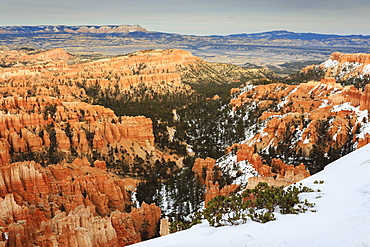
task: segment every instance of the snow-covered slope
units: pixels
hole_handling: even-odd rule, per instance
[[[308,211],[304,214],[294,215],[277,215],[277,220],[262,224],[250,221],[243,225],[221,227],[217,228],[211,227],[205,222],[190,229],[163,237],[136,244],[135,247],[196,246],[226,246],[230,247],[235,246],[295,246],[370,246],[370,144],[330,164],[322,171],[302,181],[302,183],[317,192],[307,193],[301,196],[316,204],[314,208],[315,212]],[[324,181],[324,183],[314,183],[314,181]]]

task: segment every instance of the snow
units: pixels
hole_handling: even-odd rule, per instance
[[[357,107],[357,108],[353,106],[348,102],[338,105],[333,106],[333,110],[331,112],[348,111],[352,111],[354,112],[359,110],[359,107]]]
[[[364,65],[363,74],[370,74],[370,64],[369,64],[365,66]]]
[[[354,112],[357,116],[357,123],[361,123],[361,125],[360,132],[355,136],[360,139],[364,139],[366,136],[366,134],[370,134],[370,129],[369,114],[368,110],[365,110],[361,111],[359,106],[357,107],[352,106],[349,102],[347,102],[342,104],[333,106],[332,112],[346,111],[350,111]]]
[[[337,65],[339,63],[337,62],[339,61],[330,59],[326,61],[322,64],[325,68],[333,67]]]
[[[317,108],[323,108],[327,107],[331,105],[328,100],[325,99],[321,101],[323,101],[322,104]]]
[[[258,172],[254,169],[252,165],[247,161],[241,161],[237,162],[237,156],[234,154],[230,153],[226,155],[217,160],[216,165],[220,167],[222,169],[222,173],[224,174],[228,174],[231,178],[234,178],[233,183],[241,186],[241,188],[245,188],[247,184],[249,176],[250,177],[259,176]]]
[[[333,140],[336,141],[337,139],[337,134],[336,132],[333,136]],[[338,131],[339,133],[339,130]]]
[[[295,215],[276,215],[277,220],[263,224],[250,221],[239,226],[211,227],[205,222],[195,226],[190,229],[133,245],[135,247],[149,247],[214,246],[242,247],[265,246],[282,246],[287,247],[294,246],[370,246],[370,144],[369,144],[330,164],[322,171],[302,181],[302,183],[317,192],[305,193],[301,199],[307,198],[309,202],[314,202],[316,212],[307,211],[306,213]],[[313,181],[325,181],[322,185]]]
[[[307,138],[303,141],[303,144],[309,144],[310,142],[309,138],[305,137]]]

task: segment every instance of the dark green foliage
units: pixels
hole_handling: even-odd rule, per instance
[[[189,220],[187,221],[182,221],[176,220],[171,222],[170,225],[170,233],[172,233],[187,229],[191,228],[193,226],[201,223],[202,214],[200,212],[196,212],[193,214],[188,216]]]
[[[198,156],[203,158],[208,157],[217,158],[221,157],[224,153],[225,148],[233,144],[241,141],[245,139],[245,131],[253,126],[257,127],[257,123],[258,119],[267,108],[258,107],[251,105],[243,105],[234,111],[231,108],[226,106],[231,98],[223,99],[222,98],[218,100],[200,101],[193,103],[186,108],[178,110],[178,114],[181,120],[176,127],[177,130],[176,135],[177,138],[184,138],[187,143],[192,145],[194,150]],[[183,136],[177,136],[181,134]]]
[[[193,89],[194,89],[202,95],[206,97],[211,98],[216,95],[217,95],[223,98],[227,98],[229,94],[231,89],[234,88],[238,87],[243,83],[239,80],[226,84],[221,82],[219,83],[209,82],[211,83],[204,83],[203,81],[198,83],[185,83],[191,85]]]
[[[214,198],[207,204],[207,208],[203,212],[203,217],[208,220],[209,224],[216,227],[220,226],[229,225],[236,225],[247,222],[247,211],[246,213],[247,205],[243,201],[243,197],[236,195],[229,197],[219,195]]]
[[[190,224],[186,220],[188,216],[197,211],[201,208],[202,196],[204,192],[204,188],[195,177],[191,169],[194,163],[194,157],[185,157],[184,162],[185,167],[177,170],[175,164],[171,162],[163,163],[158,162],[145,176],[145,180],[137,187],[136,197],[140,204],[145,201],[147,203],[155,202],[157,206],[161,207],[163,213],[173,221],[183,222],[183,224]],[[169,173],[168,169],[172,169]]]
[[[312,183],[317,184],[322,184],[325,182],[322,180],[316,180]]]
[[[44,119],[46,120],[50,114],[51,117],[52,116],[54,116],[57,110],[57,107],[54,103],[53,105],[49,105],[45,106],[43,113],[44,115]]]
[[[211,226],[237,225],[238,224],[244,223],[249,219],[262,223],[265,223],[272,220],[275,220],[275,212],[279,211],[282,214],[296,214],[306,212],[308,208],[312,208],[314,204],[306,201],[300,201],[298,195],[303,192],[313,192],[313,190],[301,185],[297,186],[291,186],[287,188],[269,186],[265,183],[260,183],[253,189],[247,189],[241,194],[235,194],[229,197],[219,195],[214,198],[207,204],[207,208],[203,212],[203,217],[208,220]]]
[[[354,85],[357,89],[361,89],[364,90],[366,84],[370,84],[370,75],[365,75],[362,77],[353,77],[346,80],[340,80],[339,83],[341,83],[342,86]]]
[[[57,148],[56,133],[54,124],[50,124],[46,126],[46,131],[48,132],[50,140],[50,145],[47,151],[47,156],[49,160],[48,164],[56,164],[63,160],[64,156]]]
[[[352,122],[348,120],[347,133],[345,144],[340,146],[336,143],[332,141],[333,137],[329,135],[330,121],[332,119],[323,119],[318,121],[316,127],[318,138],[320,141],[315,144],[312,148],[309,156],[306,162],[311,174],[314,174],[322,170],[326,165],[355,150],[355,146],[356,140],[354,137],[356,133],[360,130],[360,125],[358,124],[354,126],[350,123]],[[327,146],[331,144],[330,148]],[[325,150],[329,150],[326,153]]]
[[[155,175],[150,175],[145,181],[145,182],[140,183],[137,187],[137,192],[136,197],[140,204],[143,202],[150,204],[157,201],[155,197],[158,192],[159,191],[161,186],[161,182],[157,179]]]
[[[293,85],[297,85],[301,83],[305,83],[309,81],[319,81],[324,78],[325,74],[324,70],[318,68],[314,68],[310,70],[309,70],[306,72],[298,72],[289,76],[286,78],[282,79],[282,82],[288,84]]]

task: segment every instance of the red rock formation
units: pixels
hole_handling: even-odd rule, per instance
[[[333,86],[337,83],[336,82],[335,78],[331,77],[327,77],[325,78],[320,80],[321,83],[331,86]]]
[[[325,77],[333,77],[340,78],[344,80],[354,77],[357,77],[370,74],[370,71],[368,70],[368,66],[370,63],[370,54],[361,53],[355,54],[344,54],[339,52],[335,52],[330,56],[330,60],[320,65],[320,68],[325,70]]]
[[[216,161],[215,159],[207,157],[206,159],[199,159],[201,158],[196,159],[194,165],[192,169],[193,172],[197,174],[198,174],[201,178],[204,173],[204,172],[209,171],[213,171]]]
[[[248,183],[246,189],[252,189],[256,187],[260,182],[262,183],[266,183],[270,186],[278,187],[283,186],[287,186],[292,183],[290,183],[282,179],[276,179],[273,177],[252,177],[248,178]]]
[[[237,151],[237,162],[245,160],[252,160],[252,157],[254,152],[254,148],[250,146],[246,145],[239,145]]]
[[[104,161],[100,161],[96,160],[94,163],[94,167],[96,167],[100,169],[104,170],[108,169],[106,167],[106,162]]]
[[[95,211],[93,207],[85,207],[81,205],[73,210],[67,216],[65,212],[58,211],[55,216],[51,221],[52,231],[57,237],[58,246],[82,246],[86,247],[93,246],[117,246],[118,244],[117,234],[111,223],[110,219],[94,216]]]
[[[122,117],[121,120],[120,125],[116,127],[118,127],[119,131],[124,139],[131,139],[136,140],[142,143],[148,143],[152,146],[154,146],[154,136],[152,127],[152,123],[151,119],[144,117],[139,117],[141,116],[137,117]],[[116,136],[114,137],[119,138],[118,135],[117,131],[115,131]]]
[[[252,164],[254,168],[259,174],[262,177],[269,177],[273,178],[275,177],[280,181],[275,183],[273,179],[269,179],[265,180],[261,178],[261,181],[269,181],[269,185],[277,185],[275,184],[287,185],[301,180],[309,176],[310,176],[309,172],[303,164],[295,167],[292,165],[288,165],[284,163],[279,159],[272,159],[271,166],[264,164],[262,158],[255,152],[254,148],[244,144],[241,145],[239,145],[239,149],[237,151],[237,162],[245,160]],[[272,172],[273,168],[277,173]],[[252,184],[247,187],[251,188]],[[258,180],[252,180],[257,181]],[[248,182],[249,185],[249,179]]]
[[[370,64],[370,54],[361,53],[353,54],[344,54],[339,52],[335,52],[330,55],[330,59],[332,60],[336,60],[341,63],[357,63],[366,64],[364,65]]]
[[[217,181],[215,183],[212,181],[207,181],[206,185],[205,202],[205,207],[207,207],[208,202],[218,195],[220,195],[220,187]]]
[[[8,164],[10,159],[9,149],[10,147],[9,143],[5,140],[0,139],[0,167]]]
[[[206,185],[205,200],[205,206],[212,199],[217,195],[221,195],[228,196],[239,188],[239,185],[231,184],[232,185],[227,185],[221,188],[219,184],[215,179],[215,174],[217,171],[217,177],[222,176],[220,171],[215,170],[215,166],[216,160],[208,157],[205,159],[199,159],[201,158],[196,159],[192,170],[196,175],[197,179],[201,180],[201,183]]]
[[[357,148],[360,148],[368,144],[369,142],[370,144],[370,135],[368,134],[366,134],[364,138],[362,138],[358,141],[358,145]]]
[[[288,165],[284,163],[279,159],[272,159],[271,166],[278,172],[277,177],[279,179],[283,179],[289,183],[295,183],[305,178],[310,176],[309,172],[303,164],[297,165],[299,166]]]
[[[70,140],[66,135],[65,131],[58,129],[56,129],[56,139],[58,148],[62,151],[69,151],[70,149]]]
[[[150,205],[143,203],[140,209],[135,209],[129,214],[125,213],[121,213],[117,211],[113,212],[111,216],[112,224],[117,233],[117,235],[119,246],[126,246],[126,245],[139,242],[143,240],[151,238],[155,236],[159,230],[157,226],[161,214],[160,209],[153,204]]]
[[[361,96],[360,105],[360,110],[370,110],[370,84],[367,84],[365,87],[364,91]]]
[[[123,246],[137,242],[155,236],[158,232],[157,226],[161,213],[159,208],[154,205],[143,204],[141,208],[133,210],[129,213],[125,212],[126,205],[130,205],[130,200],[123,186],[124,182],[108,173],[83,163],[89,162],[85,159],[77,161],[72,164],[54,165],[44,168],[34,162],[14,163],[0,168],[0,225],[3,221],[6,227],[5,231],[9,236],[9,244],[20,239],[22,243],[37,243],[43,246],[55,245],[62,246],[115,246],[119,244]],[[127,231],[131,226],[133,231]],[[25,222],[19,225],[20,221]]]
[[[32,59],[32,58],[40,60],[63,60],[65,61],[71,59],[73,56],[64,50],[60,48],[55,48],[57,49],[54,49],[43,52],[38,53],[28,56],[28,58]]]

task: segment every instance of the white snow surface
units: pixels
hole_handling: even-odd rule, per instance
[[[241,188],[245,188],[248,182],[248,178],[250,177],[259,176],[258,172],[254,169],[252,165],[247,161],[246,160],[237,162],[237,155],[235,154],[229,153],[217,160],[216,165],[220,167],[222,170],[222,174],[227,174],[235,180],[231,183],[236,184],[241,186]],[[239,171],[241,174],[238,175]]]
[[[339,62],[336,60],[329,59],[322,64],[322,65],[326,66],[324,67],[327,68],[336,66]]]
[[[369,64],[365,66],[364,67],[363,74],[370,74],[370,64]]]
[[[309,202],[317,203],[314,208],[317,212],[308,212],[296,215],[276,215],[277,220],[263,224],[249,221],[245,224],[237,226],[228,226],[216,228],[210,226],[205,222],[184,231],[132,245],[136,247],[169,247],[194,246],[201,247],[205,246],[224,247],[282,246],[286,247],[307,246],[331,246],[335,247],[350,246],[370,246],[370,144],[369,144],[326,166],[324,170],[300,182],[315,190],[321,189],[321,192],[304,193],[301,199],[307,198]],[[323,180],[324,184],[314,184],[315,180]]]

